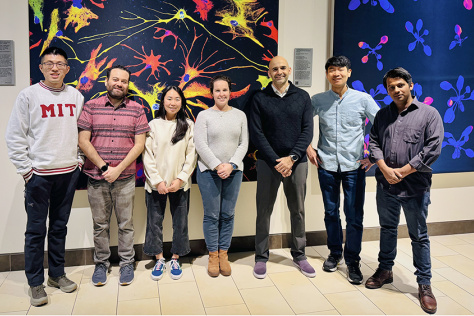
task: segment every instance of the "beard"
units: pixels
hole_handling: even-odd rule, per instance
[[[118,99],[116,100],[122,99],[127,95],[128,91],[129,90],[124,90],[118,91],[114,90],[113,86],[112,89],[108,89],[107,91],[108,91],[109,98]]]

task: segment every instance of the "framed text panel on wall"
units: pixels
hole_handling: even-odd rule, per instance
[[[387,106],[391,100],[382,84],[382,78],[386,71],[399,66],[405,68],[412,74],[414,85],[413,94],[422,102],[429,104],[437,109],[443,119],[445,132],[442,152],[440,157],[432,166],[435,173],[474,171],[474,139],[470,139],[474,123],[474,63],[471,58],[474,54],[474,12],[472,0],[440,0],[435,2],[427,0],[335,0],[334,34],[334,55],[346,55],[352,62],[352,75],[349,83],[349,87],[369,93],[381,107]]]
[[[49,46],[59,46],[67,52],[71,69],[65,79],[66,83],[72,85],[82,92],[86,101],[106,93],[104,82],[107,67],[118,64],[126,66],[132,73],[128,96],[142,105],[149,120],[153,119],[155,110],[159,107],[160,92],[168,85],[179,85],[187,98],[187,114],[194,121],[199,112],[214,104],[208,88],[209,79],[218,74],[225,74],[233,79],[231,106],[243,109],[252,92],[265,87],[269,81],[267,75],[268,61],[277,54],[278,36],[278,0],[175,0],[171,1],[149,0],[50,0],[29,0],[30,28],[30,64],[31,84],[44,78],[38,68],[40,54]],[[249,153],[245,159],[244,181],[256,179],[254,154]],[[140,161],[137,165],[137,185],[144,185],[143,167]]]

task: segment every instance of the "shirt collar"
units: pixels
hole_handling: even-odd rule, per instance
[[[122,103],[116,108],[126,107],[126,104],[127,106],[128,100],[126,96],[122,101]],[[110,101],[108,94],[106,94],[105,97],[106,99],[105,106],[110,106],[114,107],[113,105]]]
[[[405,114],[419,108],[422,103],[418,100],[417,100],[416,96],[411,96],[413,97],[413,101],[412,102],[406,109],[399,113],[398,114],[398,109],[396,105],[392,100],[392,103],[390,104],[392,111],[393,111],[397,113],[397,115],[407,115]]]
[[[272,82],[271,86],[272,88],[275,93],[276,94],[280,97],[282,98],[283,97],[286,95],[289,89],[290,85],[289,81],[288,84],[288,85],[285,90],[281,93],[273,84]]]
[[[351,89],[352,88],[349,88],[346,84],[347,89],[345,93],[344,93],[341,98],[338,93],[335,92],[331,89],[329,90],[334,97],[338,99],[344,99]]]

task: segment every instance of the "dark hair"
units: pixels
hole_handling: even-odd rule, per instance
[[[383,84],[386,89],[387,89],[387,78],[400,78],[404,80],[409,84],[407,85],[411,85],[412,81],[412,77],[410,73],[405,69],[401,67],[397,67],[388,71],[384,76],[383,79]]]
[[[327,61],[325,65],[325,70],[327,71],[330,66],[341,67],[346,67],[348,70],[351,69],[351,63],[349,59],[345,56],[344,56],[340,55],[342,56],[336,56],[330,57]]]
[[[127,72],[129,76],[129,82],[130,80],[131,72],[125,67],[121,65],[115,65],[107,69],[106,75],[107,79],[109,79],[111,71],[114,69],[119,69],[123,70]]]
[[[214,83],[217,81],[224,81],[228,83],[229,91],[232,91],[232,86],[231,88],[232,82],[230,78],[230,77],[223,75],[216,75],[211,79],[209,83],[209,87],[211,94],[213,93]]]
[[[186,99],[181,89],[177,86],[168,86],[162,91],[161,96],[159,109],[156,112],[156,118],[166,119],[166,112],[164,106],[165,97],[167,93],[171,90],[176,91],[179,95],[181,99],[181,109],[177,112],[176,117],[177,123],[175,132],[171,140],[172,144],[176,144],[178,142],[183,139],[189,127],[189,126],[186,120],[187,117],[185,112],[186,104]]]
[[[59,55],[65,58],[66,62],[68,59],[66,52],[62,49],[57,47],[51,46],[53,47],[49,47],[41,54],[40,59],[42,63],[44,56],[49,55]]]

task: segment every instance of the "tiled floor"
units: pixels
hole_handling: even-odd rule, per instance
[[[307,247],[308,260],[316,267],[317,276],[309,280],[294,268],[288,248],[272,250],[267,279],[257,280],[252,276],[254,260],[252,252],[230,254],[233,276],[212,278],[207,275],[207,256],[195,258],[183,258],[182,262],[184,274],[180,280],[174,281],[167,275],[157,283],[148,276],[153,266],[153,261],[143,261],[138,264],[134,281],[130,286],[122,287],[118,285],[118,267],[113,267],[107,284],[99,288],[93,286],[90,279],[93,272],[93,265],[67,268],[68,276],[80,285],[76,292],[67,294],[53,288],[46,287],[50,303],[41,307],[30,307],[24,271],[6,272],[0,273],[0,314],[136,314],[240,314],[302,314],[313,315],[330,314],[423,314],[416,297],[417,286],[412,263],[410,239],[399,239],[398,253],[394,270],[394,283],[377,290],[368,290],[363,285],[355,286],[347,283],[344,264],[336,273],[326,273],[320,269],[328,251],[325,246]],[[438,301],[438,314],[474,315],[474,234],[455,235],[431,237],[433,276],[432,283],[434,293]],[[377,266],[378,241],[362,243],[362,271],[366,279],[373,273]]]

